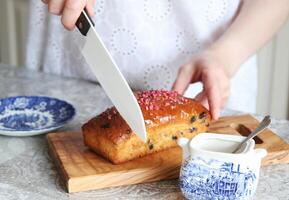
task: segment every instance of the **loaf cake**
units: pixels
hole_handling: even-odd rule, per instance
[[[210,121],[211,117],[208,110],[200,104],[194,100],[181,96],[177,92],[160,90],[150,90],[148,91],[138,92],[135,94],[142,111],[144,117],[147,133],[147,141],[143,142],[130,128],[123,118],[119,114],[115,107],[109,108],[104,112],[88,121],[82,128],[84,141],[85,145],[98,154],[116,164],[124,162],[153,153],[158,151],[177,146],[176,140],[180,137],[192,138],[198,133],[206,131]]]

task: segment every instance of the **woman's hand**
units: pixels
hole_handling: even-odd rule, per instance
[[[92,16],[94,15],[93,7],[95,0],[42,0],[44,3],[48,5],[48,9],[50,13],[61,16],[61,21],[65,28],[69,30],[72,30],[75,26],[75,24],[83,9],[86,8],[87,10],[89,15]]]
[[[203,82],[204,87],[203,91],[195,97],[210,108],[213,119],[218,119],[220,110],[225,104],[229,95],[229,79],[236,73],[243,62],[244,62],[269,40],[281,27],[289,17],[289,0],[269,1],[271,0],[251,0],[249,1],[243,1],[240,5],[240,10],[232,23],[224,33],[213,43],[211,45],[206,52],[194,57],[190,62],[181,67],[179,74],[173,88],[175,90],[182,94],[189,84],[200,81]]]
[[[181,67],[178,74],[177,78],[174,84],[173,89],[182,95],[190,83],[201,82],[203,83],[203,91],[198,94],[195,99],[200,102],[206,107],[210,109],[213,119],[218,119],[220,111],[225,105],[228,99],[230,90],[230,77],[229,72],[226,71],[225,64],[212,53],[208,51],[195,56],[186,64]]]

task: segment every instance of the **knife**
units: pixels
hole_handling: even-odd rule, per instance
[[[94,27],[94,23],[93,22],[87,13],[85,9],[84,9],[81,14],[76,23],[76,26],[84,37],[86,37],[86,41],[84,46],[82,50],[83,55],[94,74],[104,90],[120,114],[125,120],[132,130],[146,143],[146,133],[145,124],[142,112],[138,103],[132,91],[124,77],[120,71],[116,64]]]

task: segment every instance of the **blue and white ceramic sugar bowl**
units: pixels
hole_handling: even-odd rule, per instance
[[[245,143],[239,151],[235,154],[231,153],[244,138],[245,137],[240,136],[206,133],[202,133],[193,138],[191,141],[185,138],[180,138],[177,143],[183,148],[183,161],[180,173],[180,187],[183,194],[187,199],[202,200],[241,200],[250,199],[254,194],[256,190],[259,177],[259,172],[261,164],[261,159],[267,155],[267,151],[264,149],[254,149],[255,143],[252,139]]]

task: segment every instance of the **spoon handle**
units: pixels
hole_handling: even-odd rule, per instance
[[[261,122],[258,127],[249,134],[245,140],[241,142],[238,146],[232,153],[236,153],[241,147],[241,146],[249,140],[253,138],[259,133],[265,129],[271,122],[270,116],[268,114]]]

